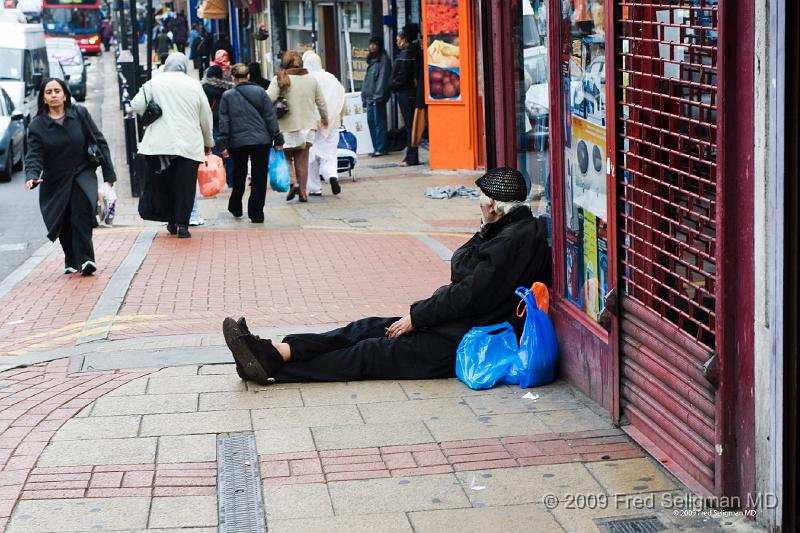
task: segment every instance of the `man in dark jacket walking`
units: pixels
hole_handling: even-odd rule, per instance
[[[367,59],[368,65],[361,91],[362,102],[367,112],[368,125],[373,145],[373,157],[382,156],[388,154],[387,141],[387,114],[386,105],[390,96],[391,63],[384,49],[382,37],[371,37],[369,44],[369,53]]]
[[[493,325],[508,320],[521,335],[523,320],[515,316],[518,299],[514,293],[518,286],[530,287],[534,282],[551,283],[551,259],[545,223],[534,217],[525,201],[527,194],[525,179],[519,171],[507,167],[490,171],[475,182],[482,191],[481,206],[484,223],[479,231],[453,254],[451,262],[451,283],[436,290],[431,297],[412,304],[407,316],[386,318],[375,317],[358,320],[338,329],[320,334],[292,334],[277,344],[250,334],[243,317],[237,321],[227,317],[223,323],[223,334],[235,360],[240,377],[262,383],[268,382],[347,381],[371,379],[424,379],[454,377],[456,350],[463,335],[473,327]]]
[[[218,148],[222,150],[228,149],[234,161],[233,180],[233,190],[229,201],[228,210],[235,217],[242,217],[242,199],[245,189],[248,160],[250,161],[252,174],[251,191],[248,203],[248,215],[253,223],[264,223],[263,210],[267,186],[268,154],[271,146],[278,150],[283,148],[284,140],[279,128],[276,114],[270,99],[261,87],[249,81],[248,67],[242,64],[238,64],[231,68],[235,86],[224,93],[219,107],[219,129]]]
[[[412,145],[412,137],[414,113],[417,106],[418,83],[422,67],[422,61],[421,50],[418,42],[419,26],[412,23],[404,26],[397,36],[397,44],[400,51],[394,65],[391,83],[391,90],[397,94],[397,100],[404,121],[406,132],[407,148],[405,157],[401,164],[403,166],[419,165],[418,147]]]
[[[188,32],[187,21],[182,11],[176,17],[172,25],[172,39],[179,52],[185,53],[186,45],[188,41]]]

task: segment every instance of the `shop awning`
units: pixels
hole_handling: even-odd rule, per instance
[[[206,19],[225,19],[228,14],[228,0],[205,0],[199,7],[197,13],[199,18]]]

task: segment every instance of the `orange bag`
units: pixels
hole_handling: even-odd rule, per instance
[[[201,194],[207,198],[215,197],[224,187],[226,183],[226,175],[223,160],[219,157],[213,154],[205,155],[205,161],[198,167],[198,181]]]
[[[536,282],[531,286],[531,291],[534,295],[535,299],[540,310],[547,314],[549,310],[549,292],[547,287],[544,283]],[[517,306],[517,316],[520,317],[524,316],[527,307],[522,299]]]

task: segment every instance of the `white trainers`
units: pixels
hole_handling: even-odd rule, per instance
[[[81,276],[87,276],[92,275],[97,269],[96,264],[92,261],[85,261],[81,267]]]
[[[64,274],[73,274],[78,272],[78,270],[73,267],[69,266],[68,266],[64,268]]]
[[[199,218],[191,220],[190,219],[189,226],[200,226],[204,225],[206,221],[201,217],[199,217]]]

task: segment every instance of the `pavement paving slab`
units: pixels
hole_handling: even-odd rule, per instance
[[[269,486],[264,487],[263,495],[267,514],[268,526],[271,526],[273,520],[307,518],[314,518],[333,517],[334,515],[328,488],[325,484],[316,483],[314,484],[300,484]]]
[[[146,529],[150,510],[150,498],[140,497],[92,499],[60,499],[29,501],[22,501],[18,504],[17,509],[7,528],[7,533],[64,533],[80,531],[95,531],[100,530],[113,531],[137,529]]]
[[[302,407],[305,400],[298,389],[272,389],[268,387],[256,388],[245,393],[239,392],[215,392],[199,394],[199,411],[226,411],[247,409],[251,410],[280,408],[285,407]]]
[[[137,436],[141,420],[141,415],[129,415],[125,416],[93,416],[68,420],[53,437],[51,441],[76,441],[92,439],[113,439],[132,438]]]
[[[252,410],[253,426],[254,430],[268,429],[303,428],[329,426],[342,426],[364,423],[355,405],[333,405],[331,406],[294,407]]]
[[[478,416],[471,421],[444,418],[426,421],[427,426],[437,441],[448,441],[486,438],[551,432],[554,431],[543,423],[538,414],[530,413],[516,413],[488,416]]]
[[[176,497],[153,497],[150,510],[148,527],[162,528],[212,527],[218,525],[217,510],[217,496],[178,496]]]
[[[467,508],[471,506],[457,478],[452,473],[426,476],[334,482],[327,484],[334,510],[338,515],[403,512],[425,510]]]
[[[157,439],[153,438],[121,438],[119,439],[97,439],[77,441],[56,441],[49,444],[40,457],[37,464],[41,467],[50,467],[92,465],[134,464],[153,463],[155,459]]]
[[[304,452],[317,450],[313,439],[310,428],[302,427],[295,428],[290,428],[270,429],[255,431],[256,442],[259,453],[264,454],[272,454],[296,452]]]
[[[198,435],[185,435],[163,436],[159,437],[158,442],[157,463],[183,463],[206,462],[213,462],[217,460],[216,434],[200,434]]]
[[[162,394],[114,396],[108,395],[96,401],[91,412],[92,417],[106,417],[118,415],[139,415],[194,412],[198,410],[198,394],[193,392],[188,394]],[[134,392],[139,386],[135,381],[120,388],[131,386],[129,391]],[[140,386],[142,391],[144,393],[144,386]],[[147,383],[142,380],[142,384]]]
[[[405,513],[380,513],[378,514],[354,515],[336,516],[332,518],[309,518],[290,520],[273,520],[269,522],[269,533],[304,533],[315,532],[336,533],[414,533]]]
[[[540,533],[563,533],[563,529],[543,505],[529,504],[496,507],[412,512],[407,515],[416,533],[439,533],[447,531],[456,531],[460,533],[485,533],[489,531],[500,531],[504,533],[529,533],[533,531]]]
[[[422,422],[404,422],[400,423],[365,424],[357,425],[331,425],[312,428],[312,433],[318,450],[328,450],[348,448],[359,448],[386,445],[402,445],[429,442],[433,440],[430,433]]]
[[[251,423],[249,411],[244,410],[236,411],[210,411],[200,412],[144,415],[141,423],[140,436],[146,436],[180,435],[233,432],[251,430]]]
[[[367,382],[332,383],[324,387],[318,387],[301,386],[300,390],[302,394],[304,405],[309,406],[324,406],[342,404],[365,404],[379,402],[404,401],[408,399],[398,381],[369,381]]]

